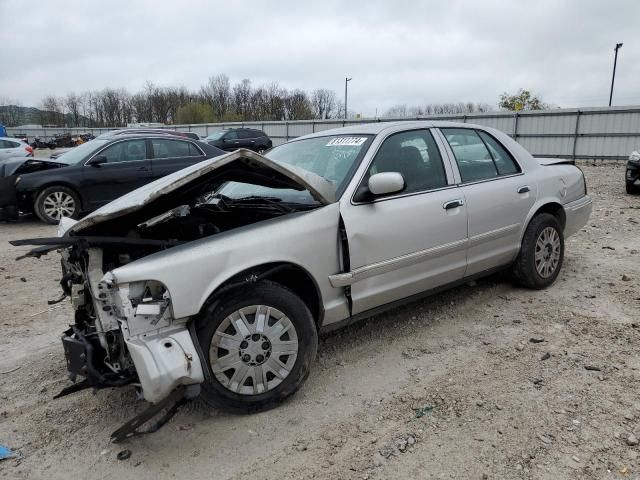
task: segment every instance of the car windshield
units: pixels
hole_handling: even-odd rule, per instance
[[[88,156],[110,141],[106,139],[94,139],[75,147],[56,158],[55,161],[60,163],[64,163],[68,165],[76,165]]]
[[[211,134],[206,137],[206,140],[217,140],[221,138],[226,132],[227,131],[218,131],[220,132],[215,132]]]
[[[372,135],[337,135],[331,136],[317,137],[295,141],[283,144],[272,149],[266,155],[269,159],[286,164],[295,166],[314,173],[326,179],[335,186],[337,197],[341,194],[347,183],[351,172],[369,147]],[[250,197],[267,197],[293,203],[316,203],[308,191],[298,191],[291,189],[277,189],[254,185],[235,182],[228,182],[217,192],[223,195],[235,199]]]

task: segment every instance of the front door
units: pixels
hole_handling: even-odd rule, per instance
[[[82,187],[90,209],[94,209],[107,203],[151,181],[151,172],[149,156],[147,154],[146,139],[132,139],[119,141],[108,146],[93,157],[104,156],[108,162],[93,166],[88,164],[84,166]]]
[[[389,171],[402,173],[406,186],[402,192],[368,202],[342,202],[341,212],[348,240],[350,259],[350,282],[353,315],[461,279],[466,267],[467,212],[463,191],[454,184],[450,167],[446,169],[439,149],[430,130],[424,129],[396,133],[386,139],[374,157],[361,184],[365,184],[372,174]]]
[[[460,128],[443,128],[441,131],[449,144],[459,171],[462,183],[461,187],[466,199],[469,221],[469,243],[467,257],[467,276],[505,265],[512,261],[519,251],[521,234],[525,226],[524,222],[535,201],[537,194],[537,185],[533,182],[526,182],[521,170],[514,158],[498,140],[483,130]]]

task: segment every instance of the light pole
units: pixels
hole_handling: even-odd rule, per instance
[[[344,118],[346,121],[347,117],[347,107],[348,87],[348,82],[352,80],[352,78],[346,77],[345,80],[345,91],[344,110]]]
[[[614,84],[616,69],[618,51],[623,45],[623,43],[617,43],[614,50],[615,52],[613,70],[611,85],[609,103],[609,107],[610,107],[612,103],[612,99]]]

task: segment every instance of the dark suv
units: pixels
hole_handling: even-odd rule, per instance
[[[13,194],[2,196],[1,212],[33,212],[46,223],[56,224],[62,216],[76,218],[83,212],[89,212],[133,190],[154,180],[196,163],[226,153],[212,145],[185,137],[162,134],[125,134],[114,132],[85,143],[68,151],[53,161],[36,159],[5,162],[1,169],[0,188]]]
[[[233,151],[240,148],[247,148],[261,154],[272,147],[272,141],[263,131],[255,129],[245,128],[236,128],[234,129],[224,130],[212,133],[204,139],[205,142],[226,151]]]

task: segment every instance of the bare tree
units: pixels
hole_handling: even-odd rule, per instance
[[[299,120],[308,119],[313,117],[313,110],[311,102],[306,92],[302,90],[294,90],[285,98],[284,102],[285,106],[286,118],[290,120]]]
[[[65,100],[66,109],[69,114],[69,125],[75,127],[80,126],[80,105],[81,101],[80,97],[74,93],[69,93]]]
[[[229,79],[225,74],[209,77],[207,85],[203,86],[200,93],[202,98],[206,103],[210,104],[213,110],[215,117],[219,119],[223,118],[230,108],[232,94]]]
[[[311,102],[315,118],[322,119],[326,119],[331,118],[334,113],[336,113],[336,95],[334,91],[327,89],[317,89],[312,92]]]

